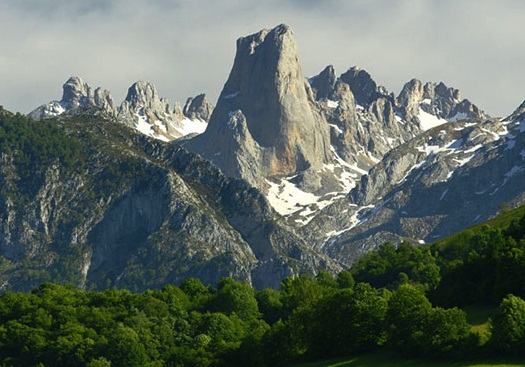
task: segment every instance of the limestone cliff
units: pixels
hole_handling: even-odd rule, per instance
[[[314,106],[314,99],[309,85],[303,76],[293,34],[290,28],[284,25],[280,25],[274,29],[261,31],[238,40],[234,64],[211,117],[207,131],[186,143],[185,147],[202,155],[216,164],[228,176],[244,178],[257,187],[264,185],[263,177],[290,176],[307,171],[314,172],[322,169],[324,163],[331,161],[330,146],[328,126]],[[313,179],[307,184],[315,188],[319,188],[320,183]]]
[[[197,277],[206,283],[214,284],[224,275],[249,282],[258,287],[277,287],[285,277],[305,273],[315,274],[319,269],[338,270],[338,265],[309,248],[304,240],[279,220],[262,194],[243,181],[225,177],[210,163],[176,145],[163,143],[140,134],[116,121],[106,118],[104,111],[93,107],[59,115],[57,123],[28,122],[41,133],[14,137],[2,149],[0,157],[0,234],[0,289],[29,290],[44,281],[71,282],[80,286],[102,288],[113,286],[142,290],[170,283],[176,284],[189,277]],[[1,110],[0,123],[23,124],[19,117]],[[32,147],[46,146],[45,152]],[[27,141],[21,146],[17,139]]]

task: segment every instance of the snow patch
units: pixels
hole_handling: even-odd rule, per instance
[[[287,180],[292,178],[286,178],[277,183],[267,180],[269,187],[267,198],[274,209],[281,215],[286,216],[291,214],[299,210],[303,207],[308,205],[317,203],[319,201],[319,197],[311,193],[308,193],[300,189],[295,185]]]
[[[447,120],[443,119],[431,114],[426,112],[421,108],[419,108],[419,111],[418,118],[420,122],[420,128],[425,131],[437,126],[441,125],[447,122]]]
[[[153,130],[152,131],[152,126],[149,122],[147,117],[143,115],[143,110],[141,107],[136,114],[137,118],[137,122],[135,128],[139,131],[145,135],[152,136]]]
[[[208,124],[204,121],[199,119],[193,120],[191,120],[187,118],[185,118],[180,122],[181,126],[177,128],[177,132],[178,130],[183,136],[194,133],[200,134],[203,133],[206,129]]]
[[[333,128],[338,132],[336,133],[343,134],[343,130],[340,129],[337,125],[333,124],[330,124],[328,125]]]
[[[337,101],[327,100],[327,106],[330,108],[337,108],[339,106],[339,102]]]
[[[66,110],[65,105],[64,107],[61,103],[54,101],[56,102],[52,102],[45,110],[45,112],[46,116],[50,117],[54,117],[59,115],[65,112]]]

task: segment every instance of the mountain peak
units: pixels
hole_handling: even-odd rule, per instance
[[[63,94],[61,102],[66,103],[71,108],[76,107],[82,104],[85,104],[86,100],[90,98],[91,89],[88,84],[83,82],[81,78],[77,76],[72,76],[64,83],[63,88]]]
[[[335,87],[337,80],[336,72],[332,65],[328,65],[322,72],[315,76],[309,79],[311,85],[315,95],[316,100],[326,99],[330,99]]]
[[[98,88],[93,92],[92,88],[78,76],[71,76],[63,85],[63,92],[61,101],[52,101],[37,108],[28,114],[29,117],[36,120],[41,120],[59,115],[67,111],[86,106],[94,106],[112,114],[116,114],[116,107],[109,91]]]
[[[355,98],[356,104],[366,107],[372,103],[380,96],[387,93],[386,92],[383,87],[378,86],[369,73],[357,66],[353,66],[340,76],[340,80],[348,84]]]
[[[160,102],[155,86],[152,83],[143,81],[138,81],[131,85],[126,96],[125,100],[129,102],[132,108],[137,108],[135,107],[142,106],[153,107],[156,103]]]
[[[397,105],[400,110],[400,114],[408,121],[418,124],[422,130],[448,122],[469,118],[484,118],[488,117],[483,111],[466,99],[462,99],[460,91],[454,88],[446,86],[443,82],[435,83],[428,82],[424,84],[417,79],[412,79],[403,86],[402,90],[397,98]]]
[[[325,161],[330,159],[330,147],[328,126],[322,123],[322,118],[314,107],[313,95],[310,87],[303,75],[293,33],[288,26],[282,24],[270,30],[263,30],[251,35],[238,39],[234,64],[212,115],[207,131],[186,145],[191,150],[197,151],[216,163],[228,175],[238,177],[243,170],[259,171],[261,177],[293,175],[311,168],[320,169]],[[258,150],[249,152],[249,157],[259,157],[257,163],[238,156],[247,149],[230,146],[228,142],[238,141],[228,136],[234,134],[228,127],[233,125],[229,121],[235,117],[235,111],[241,111],[244,116],[249,135],[254,141],[253,149]],[[245,164],[249,166],[239,170],[238,164]],[[261,186],[260,180],[251,184]]]

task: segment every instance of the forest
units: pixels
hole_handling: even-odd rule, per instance
[[[322,271],[315,277],[301,276],[284,280],[279,290],[271,289],[256,290],[247,284],[225,277],[212,287],[192,277],[177,285],[167,285],[160,289],[136,294],[122,288],[97,291],[77,289],[71,285],[45,283],[30,293],[7,292],[0,296],[0,366],[127,366],[276,366],[305,361],[357,355],[369,352],[384,352],[429,359],[463,360],[473,355],[484,357],[525,356],[525,235],[525,214],[523,208],[505,215],[503,222],[490,222],[431,245],[415,246],[405,243],[397,247],[388,243],[364,257],[351,268],[334,276]],[[481,304],[494,308],[487,332],[479,332],[469,324],[464,307]]]

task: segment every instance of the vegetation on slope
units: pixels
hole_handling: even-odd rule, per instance
[[[246,284],[224,277],[213,289],[192,277],[178,286],[168,285],[159,290],[136,294],[124,290],[88,291],[46,283],[31,293],[6,293],[0,296],[0,365],[7,366],[220,366],[272,366],[331,358],[353,356],[376,352],[435,361],[436,367],[443,363],[468,366],[473,356],[491,358],[525,357],[525,304],[522,284],[502,273],[512,265],[516,275],[525,272],[522,249],[525,242],[525,216],[514,218],[505,228],[493,228],[486,225],[462,237],[464,242],[415,247],[405,244],[397,248],[387,244],[379,251],[363,258],[353,270],[340,272],[335,278],[323,271],[314,278],[304,276],[286,279],[279,290],[255,290]],[[480,284],[470,293],[466,269],[455,273],[455,284],[448,272],[468,266],[470,270],[483,265],[485,274],[478,273]],[[469,304],[470,315],[456,306]],[[489,302],[480,307],[479,300]],[[450,290],[444,291],[444,280]]]
[[[45,283],[30,293],[7,292],[0,296],[0,366],[261,366],[278,365],[381,351],[405,356],[441,360],[464,360],[473,355],[490,356],[525,356],[525,216],[522,208],[485,224],[468,230],[432,245],[419,247],[403,244],[397,247],[387,243],[378,251],[365,256],[351,269],[335,276],[322,271],[314,278],[304,276],[286,279],[279,290],[256,290],[243,283],[225,277],[212,288],[193,278],[185,281],[178,287],[171,285],[142,293],[113,289],[98,292]],[[4,175],[15,179],[14,185],[2,187],[11,195],[18,186],[16,180],[38,179],[39,167],[47,167],[55,162],[81,169],[85,162],[91,136],[71,137],[58,125],[51,123],[33,123],[22,116],[0,111],[0,149],[15,161],[16,174]],[[122,156],[115,168],[100,172],[96,179],[107,177],[106,183],[94,187],[93,195],[105,198],[107,185],[130,181],[129,172],[141,173],[141,166]],[[489,322],[483,315],[469,319],[464,307],[491,310]],[[73,261],[55,269],[58,275],[79,270]],[[105,149],[126,150],[124,143],[114,147],[107,143]],[[20,197],[31,197],[21,184]]]

